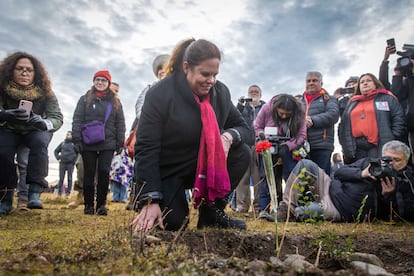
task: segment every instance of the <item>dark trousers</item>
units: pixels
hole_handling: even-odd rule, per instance
[[[3,129],[0,129],[0,165],[2,165],[0,169],[0,182],[8,188],[16,188],[17,184],[17,175],[15,163],[15,158],[17,151],[19,145],[26,145],[30,150],[28,161],[26,180],[27,184],[36,184],[46,188],[49,184],[45,179],[48,174],[48,167],[49,163],[48,154],[48,146],[53,134],[48,131],[42,131],[34,130],[24,134],[7,131]]]
[[[67,173],[67,185],[68,183],[65,193],[67,195],[69,195],[72,189],[72,177],[74,168],[74,164],[72,163],[70,163],[60,162],[59,167],[59,177],[58,190],[58,194],[61,195],[62,194],[64,178],[65,178],[65,174]]]
[[[332,152],[331,150],[319,149],[311,149],[310,153],[308,155],[308,159],[309,159],[316,163],[319,167],[325,171],[327,175],[330,175],[331,165],[331,156]]]
[[[98,176],[96,191],[96,207],[97,209],[101,206],[106,204],[106,199],[108,191],[109,185],[109,173],[114,150],[105,150],[103,151],[85,151],[81,153],[83,161],[84,173],[83,192],[85,205],[94,206],[95,185],[94,184],[95,172]]]
[[[193,183],[189,184],[183,179],[172,178],[163,182],[163,194],[164,198],[160,206],[164,214],[169,213],[164,220],[164,224],[167,230],[178,230],[182,225],[185,218],[189,213],[188,200],[187,202],[185,191],[187,185],[192,185]],[[246,171],[250,161],[251,155],[251,151],[249,146],[243,143],[230,149],[227,160],[227,164],[231,185],[231,190],[233,191],[240,181]],[[194,181],[194,176],[195,172],[192,172],[192,181]]]

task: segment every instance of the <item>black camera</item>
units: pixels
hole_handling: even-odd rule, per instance
[[[396,171],[390,163],[393,160],[389,157],[383,157],[383,158],[375,160],[370,161],[370,164],[369,173],[373,176],[377,178],[382,178],[387,177],[391,178],[392,177],[396,177],[397,173]]]
[[[402,75],[408,75],[412,71],[413,67],[411,60],[412,59],[414,59],[414,45],[404,44],[403,49],[405,50],[404,52],[398,51],[397,54],[402,57],[397,59],[397,64],[396,68],[401,71]]]
[[[253,101],[253,99],[251,98],[243,98],[239,100],[242,102],[240,103],[248,103]]]
[[[349,94],[353,94],[354,92],[354,88],[352,87],[347,87],[345,88],[340,88],[340,94],[342,95]]]
[[[272,146],[270,149],[271,154],[273,155],[277,155],[279,154],[279,150],[282,143],[287,141],[291,139],[289,137],[274,135],[269,135],[267,139],[272,145]]]

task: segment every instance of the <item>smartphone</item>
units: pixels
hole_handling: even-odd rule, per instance
[[[26,111],[25,114],[30,117],[30,114],[32,109],[33,103],[30,101],[24,100],[20,100],[18,109],[24,109]]]
[[[395,40],[396,39],[393,38],[389,39],[386,41],[388,46],[393,49],[392,50],[391,52],[390,50],[390,54],[392,54],[396,53],[396,49]]]

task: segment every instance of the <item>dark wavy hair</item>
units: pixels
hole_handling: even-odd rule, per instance
[[[39,87],[41,91],[44,95],[49,96],[54,95],[51,86],[51,82],[47,72],[44,66],[40,61],[40,60],[33,56],[25,52],[18,51],[8,56],[1,62],[0,67],[0,86],[3,90],[9,83],[9,82],[13,80],[13,74],[15,66],[20,59],[25,58],[29,59],[33,65],[34,69],[34,79],[33,83],[38,87]]]
[[[285,110],[291,112],[289,128],[291,134],[290,137],[295,137],[299,132],[302,126],[305,119],[305,113],[301,104],[296,98],[291,95],[287,94],[281,94],[276,96],[272,104],[271,110],[272,114],[273,121],[276,123],[282,121],[278,116],[277,108],[280,108]]]
[[[218,47],[213,43],[207,40],[203,39],[199,39],[189,38],[191,39],[184,40],[177,44],[173,51],[171,55],[168,63],[165,68],[165,72],[166,76],[167,76],[174,72],[178,72],[183,71],[183,62],[186,60],[190,68],[195,66],[208,59],[217,58],[221,61],[221,53]]]

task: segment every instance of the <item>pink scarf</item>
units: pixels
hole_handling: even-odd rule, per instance
[[[195,96],[196,101],[198,102],[200,106],[202,125],[202,130],[201,134],[197,165],[193,196],[194,198],[194,207],[197,208],[204,202],[210,205],[216,198],[222,198],[230,192],[230,181],[226,164],[226,159],[215,113],[210,103],[210,94],[202,101],[200,101],[199,97]]]

